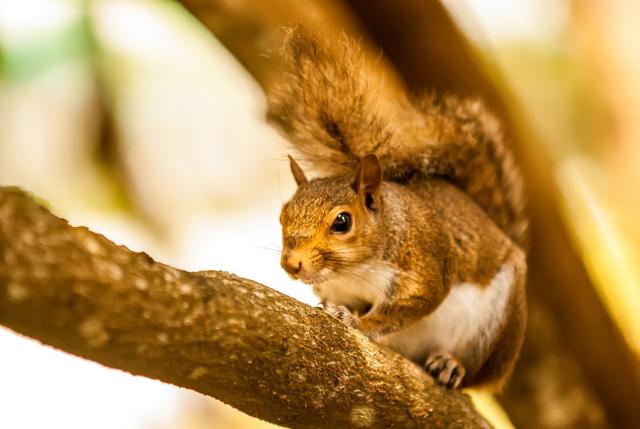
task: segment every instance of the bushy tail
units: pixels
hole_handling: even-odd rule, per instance
[[[269,96],[269,119],[279,127],[305,162],[324,175],[352,174],[360,158],[374,152],[381,160],[386,180],[405,182],[421,176],[434,175],[445,177],[464,191],[518,244],[524,247],[526,243],[527,220],[524,214],[524,202],[521,175],[505,142],[496,119],[477,101],[460,99],[450,96],[439,98],[432,95],[411,101],[396,82],[381,62],[372,61],[345,35],[326,40],[297,26],[290,30],[283,51],[286,69],[280,84]]]

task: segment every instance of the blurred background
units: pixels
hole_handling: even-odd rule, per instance
[[[342,30],[359,38],[377,55],[385,57],[411,90],[430,88],[484,98],[503,118],[527,177],[533,223],[529,286],[530,326],[523,355],[509,388],[498,399],[474,393],[474,399],[499,427],[640,427],[640,117],[640,3],[630,0],[521,0],[514,2],[475,0],[324,1],[192,0],[0,0],[0,186],[18,185],[37,195],[57,214],[159,260],[189,270],[222,269],[259,281],[312,305],[317,301],[306,287],[292,282],[279,267],[279,208],[295,189],[286,162],[287,146],[281,137],[265,122],[266,95],[278,76],[277,50],[282,42],[282,26],[300,22],[313,28]],[[0,427],[12,429],[51,428],[274,428],[198,394],[110,369],[43,346],[0,328]]]

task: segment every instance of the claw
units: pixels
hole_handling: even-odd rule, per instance
[[[439,352],[431,354],[425,363],[424,368],[434,379],[437,383],[451,389],[459,387],[465,374],[465,370],[461,363],[453,356],[445,352]]]
[[[333,317],[339,320],[348,327],[357,328],[358,324],[358,318],[351,313],[348,308],[329,303],[322,303],[322,309],[327,313]]]

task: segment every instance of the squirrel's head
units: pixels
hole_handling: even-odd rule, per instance
[[[376,253],[380,236],[378,232],[380,215],[382,208],[380,189],[382,182],[382,171],[380,163],[376,155],[371,154],[363,157],[358,166],[355,176],[341,176],[308,180],[300,166],[289,156],[291,169],[299,188],[290,201],[283,206],[280,217],[283,234],[283,246],[281,265],[292,277],[311,284],[318,284],[324,282],[333,274],[348,273],[358,264],[364,262]]]

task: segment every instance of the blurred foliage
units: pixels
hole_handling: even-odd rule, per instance
[[[534,126],[541,135],[541,141],[547,145],[544,149],[549,152],[557,160],[576,152],[585,152],[596,153],[606,148],[603,140],[607,125],[607,115],[598,94],[594,92],[588,75],[567,49],[560,49],[555,45],[534,43],[536,41],[520,41],[497,45],[494,50],[496,58],[505,79],[525,110]]]
[[[83,14],[81,18],[65,27],[60,31],[55,31],[38,35],[31,39],[3,49],[1,77],[7,81],[32,79],[58,65],[63,64],[81,57],[94,55],[96,46],[89,17]]]
[[[627,181],[629,176],[620,173],[634,168],[640,156],[640,143],[635,143],[635,155],[625,159],[616,156],[624,144],[616,128],[616,121],[610,108],[602,97],[602,84],[594,85],[594,71],[584,64],[577,46],[570,40],[563,40],[564,35],[556,44],[506,43],[497,46],[495,52],[503,73],[545,145],[544,150],[551,155],[556,165],[554,178],[562,193],[561,204],[565,214],[565,220],[602,299],[636,353],[640,356],[640,237],[637,219],[640,203],[637,190]],[[632,104],[627,109],[636,109]]]

